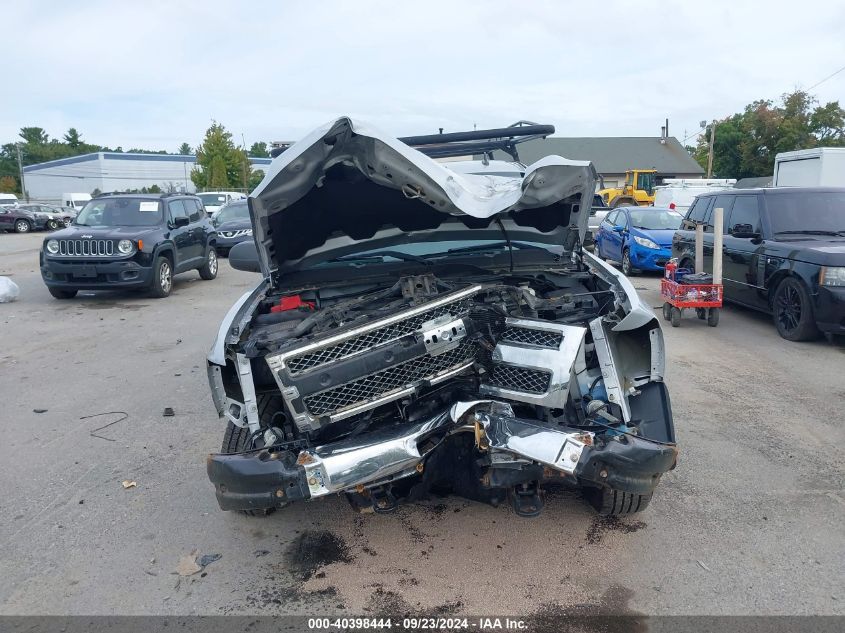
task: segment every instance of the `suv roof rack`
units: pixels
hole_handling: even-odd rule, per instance
[[[494,150],[501,150],[510,155],[515,162],[520,162],[517,148],[517,144],[536,139],[545,138],[555,132],[555,126],[520,120],[504,128],[500,128],[449,133],[440,132],[436,134],[401,137],[397,139],[432,158],[483,155],[492,160]],[[272,158],[279,156],[288,147],[275,147],[270,152]]]

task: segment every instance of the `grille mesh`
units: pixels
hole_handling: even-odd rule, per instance
[[[396,339],[419,330],[424,322],[446,315],[458,315],[468,311],[470,303],[469,299],[462,299],[433,309],[399,322],[367,332],[329,347],[321,349],[299,356],[287,358],[286,363],[291,374],[297,374],[357,353]]]
[[[83,240],[59,240],[59,250],[58,254],[62,256],[76,256],[95,257],[112,256],[114,253],[114,244],[113,240],[91,239]]]
[[[560,332],[514,327],[510,327],[505,330],[500,339],[507,342],[555,349],[559,348],[563,338]]]
[[[397,366],[313,395],[307,396],[304,400],[306,407],[313,416],[324,415],[375,398],[380,397],[398,389],[406,387],[417,381],[432,377],[436,374],[456,367],[474,359],[476,346],[469,342],[463,342],[459,347],[437,356],[422,356]]]
[[[489,380],[489,384],[501,388],[519,392],[540,394],[548,391],[551,374],[545,371],[507,365],[496,365]]]

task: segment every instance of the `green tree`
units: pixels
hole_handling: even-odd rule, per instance
[[[266,158],[270,157],[270,156],[266,142],[254,142],[250,148],[249,152],[248,152],[251,157],[261,157]]]
[[[74,150],[78,149],[83,144],[79,132],[74,128],[72,126],[64,136],[64,140],[69,147]]]
[[[148,192],[151,193],[160,193],[163,191],[162,190],[159,185],[155,184],[153,184],[148,188]]]
[[[710,131],[712,125],[716,126],[713,156],[713,171],[715,176],[726,178],[740,178],[772,175],[775,157],[777,153],[822,146],[845,146],[845,112],[836,101],[815,108],[816,99],[805,91],[797,90],[781,96],[780,103],[776,105],[770,100],[758,100],[746,106],[743,112],[712,123],[704,131],[693,154],[697,161],[706,169],[708,158]]]
[[[251,171],[249,178],[248,185],[250,191],[254,190],[261,182],[265,176],[265,171],[258,169]]]
[[[223,125],[214,121],[207,131],[202,143],[196,149],[196,166],[191,173],[191,178],[197,188],[202,189],[228,187],[243,181],[244,162],[247,161],[246,153],[242,150],[235,147],[231,133],[227,131]]]
[[[189,144],[184,141],[177,150],[177,154],[184,155],[189,155],[193,154],[193,150]]]
[[[16,179],[12,176],[7,175],[0,177],[0,193],[14,193],[18,192],[18,184]]]
[[[22,127],[19,134],[26,144],[37,145],[46,145],[49,141],[49,137],[43,128],[37,127]]]

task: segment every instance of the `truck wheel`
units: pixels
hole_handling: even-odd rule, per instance
[[[585,490],[587,499],[599,514],[607,516],[615,516],[631,514],[644,510],[651,500],[653,493],[643,494],[630,493],[610,488],[591,488]]]
[[[53,297],[57,299],[71,299],[76,296],[78,291],[74,289],[64,289],[52,287],[48,287],[48,290]]]
[[[206,261],[204,265],[198,269],[200,276],[203,280],[212,280],[216,278],[218,270],[218,262],[217,253],[214,247],[209,247],[206,257]]]
[[[778,285],[774,295],[773,304],[773,316],[777,330],[782,338],[793,341],[801,341],[812,340],[818,337],[819,331],[816,325],[810,297],[803,283],[791,277],[787,277]]]
[[[153,297],[162,298],[168,297],[172,289],[172,280],[173,276],[172,267],[168,258],[160,255],[156,260],[153,270],[153,281],[150,289],[150,293]]]
[[[671,310],[671,323],[672,327],[679,327],[681,320],[681,309],[673,306]]]
[[[707,316],[707,325],[711,327],[716,327],[719,322],[720,310],[717,308],[709,308]]]
[[[20,219],[15,222],[14,226],[17,233],[27,233],[32,230],[32,226],[30,222],[24,219]]]
[[[221,452],[226,454],[240,452],[249,448],[247,445],[250,438],[250,431],[248,427],[241,428],[228,421],[221,448]],[[276,412],[285,410],[282,396],[262,394],[257,396],[257,402],[261,427],[269,427]],[[265,508],[267,509],[244,510],[243,513],[249,516],[267,516],[275,512],[276,508]]]

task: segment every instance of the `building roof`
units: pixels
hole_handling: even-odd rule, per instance
[[[116,152],[95,152],[26,166],[23,168],[25,173],[83,162],[94,161],[101,157],[107,160],[125,160],[155,162],[173,162],[196,163],[196,155],[190,155],[154,154],[144,153]],[[250,163],[256,165],[268,165],[272,162],[272,158],[247,157]]]
[[[668,176],[680,174],[689,175],[701,175],[705,172],[698,163],[693,159],[676,138],[646,137],[550,137],[529,141],[518,145],[518,150],[521,161],[528,165],[545,156],[554,154],[575,160],[590,160],[600,174],[621,174],[630,169],[656,169],[659,174]],[[508,160],[505,155],[496,153],[494,157]]]

